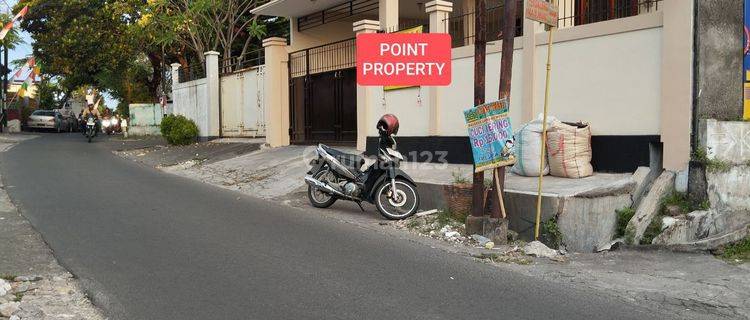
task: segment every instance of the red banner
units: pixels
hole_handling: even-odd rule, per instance
[[[362,85],[385,86],[411,86],[415,85],[444,86],[451,84],[451,38],[449,34],[421,34],[417,33],[403,34],[358,34],[357,39],[357,84]]]

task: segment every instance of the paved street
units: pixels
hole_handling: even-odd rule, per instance
[[[669,319],[670,315],[661,315],[628,302],[614,299],[601,292],[592,292],[524,276],[419,244],[284,206],[164,173],[111,154],[113,144],[100,137],[89,145],[80,134],[45,134],[40,138],[24,142],[0,156],[0,171],[11,197],[49,244],[62,264],[80,279],[96,304],[113,319],[555,319]]]

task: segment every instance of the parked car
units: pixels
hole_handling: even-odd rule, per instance
[[[60,112],[49,110],[35,110],[29,117],[25,126],[30,129],[47,129],[56,130],[57,132],[68,131],[72,131],[75,124],[71,123],[71,121],[64,118]]]

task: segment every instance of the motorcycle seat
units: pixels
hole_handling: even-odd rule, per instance
[[[321,144],[322,149],[324,150],[336,159],[342,164],[348,168],[352,169],[356,172],[360,172],[361,168],[365,164],[365,160],[361,155],[351,154],[345,153],[329,147],[323,144]]]

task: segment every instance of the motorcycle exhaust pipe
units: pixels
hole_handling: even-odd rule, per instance
[[[320,189],[328,194],[351,200],[359,200],[343,193],[335,189],[329,185],[312,177],[307,176],[304,181],[309,185]]]

